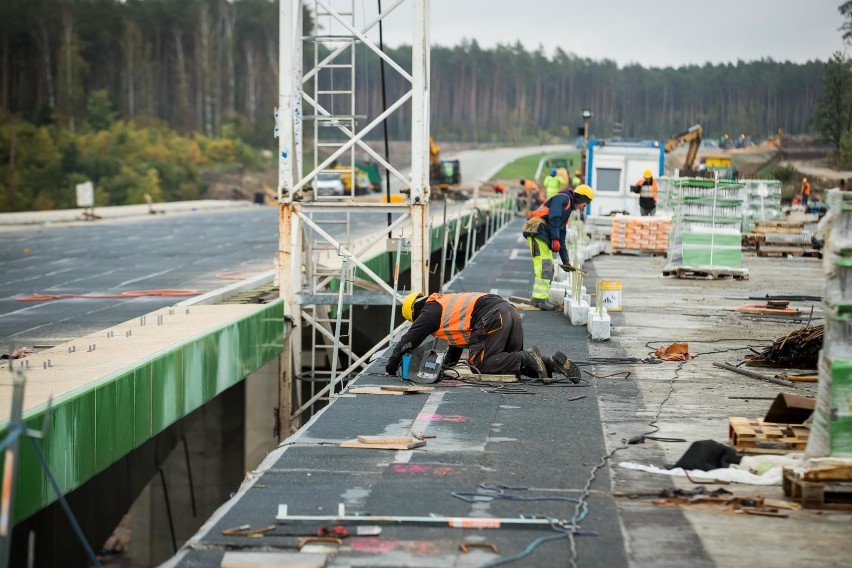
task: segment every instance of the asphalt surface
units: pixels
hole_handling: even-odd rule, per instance
[[[526,381],[514,393],[445,380],[430,393],[404,396],[359,395],[339,398],[267,459],[258,476],[206,523],[206,527],[172,563],[180,567],[218,566],[225,549],[262,550],[295,548],[298,538],[294,533],[317,531],[316,523],[308,526],[280,525],[271,533],[256,539],[222,535],[224,529],[249,524],[252,528],[274,524],[279,504],[286,504],[291,515],[335,515],[341,502],[349,514],[495,517],[512,518],[541,515],[558,519],[573,519],[577,504],[563,499],[585,497],[590,512],[580,525],[595,536],[576,536],[577,565],[596,568],[628,565],[615,503],[609,495],[610,482],[608,468],[595,469],[605,451],[595,388],[560,382],[550,386]],[[549,529],[521,529],[477,530],[403,525],[384,527],[380,537],[353,537],[344,541],[328,566],[480,566],[499,557],[480,548],[466,554],[459,551],[461,542],[495,543],[502,558],[521,552],[537,538],[559,536]],[[521,223],[518,219],[496,235],[452,285],[457,289],[495,291],[502,294],[528,295],[531,287],[530,256],[511,253],[524,245],[517,240]],[[547,354],[559,348],[575,361],[588,361],[588,342],[585,329],[572,327],[561,314],[527,310],[524,314],[525,344],[536,344]],[[362,435],[406,436],[413,432],[433,435],[422,448],[403,452],[338,448],[337,443]],[[568,538],[543,543],[515,566],[569,567],[573,549]],[[504,493],[522,498],[559,498],[555,500],[503,500],[469,503],[452,496],[452,492],[475,492],[481,483],[508,485]],[[399,378],[382,376],[384,358],[378,358],[354,385],[401,384]]]
[[[277,207],[256,207],[237,211],[197,213],[130,220],[5,229],[0,237],[0,348],[51,346],[134,318],[185,299],[180,297],[153,296],[112,299],[62,299],[32,302],[18,299],[35,294],[109,295],[143,290],[184,289],[204,292],[227,285],[231,281],[220,278],[247,277],[255,271],[271,269],[277,246]]]

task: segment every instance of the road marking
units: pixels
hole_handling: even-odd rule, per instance
[[[112,289],[120,288],[126,285],[155,277],[172,272],[177,268],[171,268],[166,270],[159,272],[151,274],[138,278],[129,280],[122,282],[111,288]]]

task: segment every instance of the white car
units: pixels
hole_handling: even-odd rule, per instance
[[[314,182],[315,196],[321,196],[342,197],[344,194],[344,184],[340,172],[332,172],[319,172],[316,176]]]

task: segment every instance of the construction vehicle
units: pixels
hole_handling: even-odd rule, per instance
[[[372,192],[374,188],[370,181],[368,173],[357,167],[348,167],[341,165],[336,165],[331,169],[339,172],[344,186],[344,195],[362,195]],[[352,191],[352,181],[354,171],[355,182],[354,193]]]
[[[433,196],[437,198],[450,191],[458,190],[462,180],[461,169],[459,160],[447,159],[441,158],[440,151],[440,147],[430,135],[430,185],[432,190]]]
[[[718,177],[720,179],[729,179],[734,180],[738,176],[737,171],[733,166],[731,157],[725,156],[711,155],[702,157],[698,166],[697,175],[700,177]]]
[[[683,167],[679,170],[680,176],[687,176],[694,175],[696,172],[694,164],[703,138],[703,126],[700,124],[695,124],[685,131],[677,135],[672,137],[666,142],[665,147],[666,153],[670,153],[683,144],[688,143],[689,145]]]

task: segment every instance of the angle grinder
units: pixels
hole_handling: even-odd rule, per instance
[[[413,351],[408,357],[410,357],[407,367],[403,369],[403,379],[420,384],[431,384],[437,382],[441,378],[443,370],[443,363],[446,358],[448,346],[445,342],[436,339],[433,341],[424,343]]]

